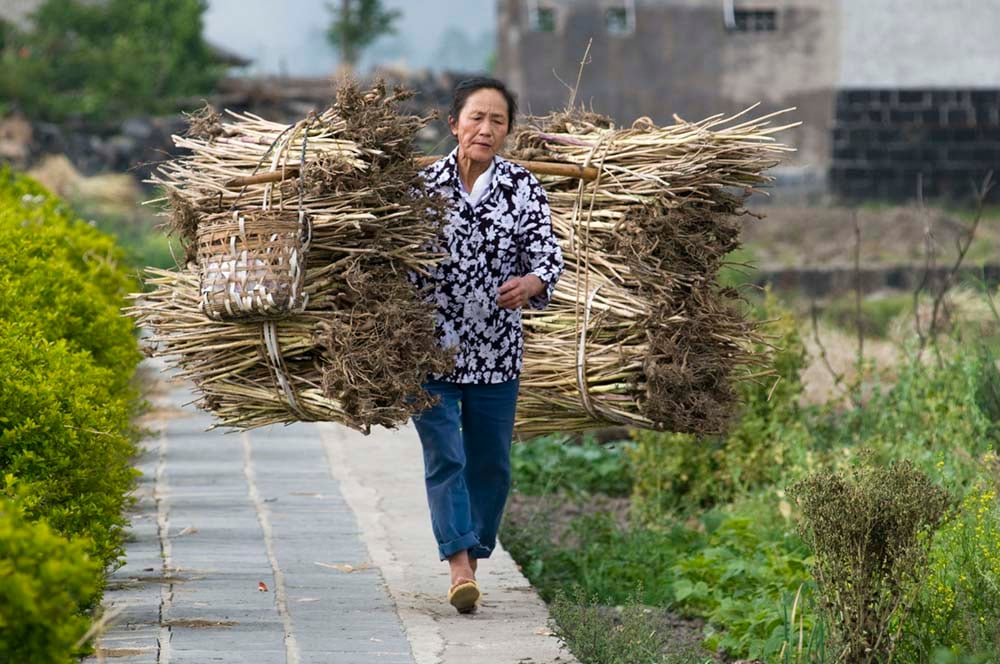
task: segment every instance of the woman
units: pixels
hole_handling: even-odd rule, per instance
[[[422,283],[437,306],[437,330],[441,344],[456,351],[455,369],[446,375],[432,375],[424,387],[439,399],[436,405],[413,417],[423,447],[427,495],[441,559],[449,562],[451,573],[450,603],[461,613],[475,611],[481,594],[475,579],[477,560],[491,556],[510,485],[510,453],[522,356],[521,308],[526,305],[540,309],[546,307],[563,267],[561,251],[552,232],[548,202],[541,186],[528,170],[496,156],[514,123],[517,102],[502,82],[487,77],[461,81],[455,88],[447,122],[458,143],[456,150],[423,170],[430,191],[444,196],[450,205],[441,240],[444,258]]]

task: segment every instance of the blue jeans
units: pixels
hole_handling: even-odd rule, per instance
[[[471,558],[488,558],[492,553],[511,482],[510,453],[519,380],[515,380],[496,384],[464,384],[430,380],[423,386],[428,392],[440,398],[436,405],[412,417],[422,444],[425,467],[425,481],[433,528],[442,560],[467,549]]]

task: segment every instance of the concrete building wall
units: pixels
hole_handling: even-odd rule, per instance
[[[750,3],[736,1],[735,6],[771,7],[777,10],[778,26],[774,32],[727,32],[722,36],[723,56],[719,98],[727,107],[760,101],[766,110],[791,107],[797,109],[788,115],[789,120],[802,120],[802,126],[787,133],[782,139],[797,149],[797,153],[787,161],[782,173],[783,183],[823,189],[832,148],[830,129],[834,121],[835,82],[840,68],[839,12],[837,3],[829,0],[790,0]]]
[[[743,32],[728,29],[720,0],[635,0],[635,31],[630,34],[609,34],[604,20],[607,9],[631,4],[618,0],[498,0],[498,73],[519,93],[526,111],[539,115],[565,106],[570,94],[556,76],[572,86],[589,38],[593,39],[589,62],[584,70],[577,100],[623,124],[645,115],[662,124],[671,123],[673,113],[692,121],[717,113],[735,113],[761,101],[760,114],[796,105],[798,109],[788,118],[803,121],[803,127],[787,133],[783,138],[800,150],[789,162],[816,178],[823,178],[830,156],[830,133],[839,60],[836,5],[825,0],[778,0],[753,4],[777,10],[777,31]],[[529,13],[534,6],[552,7],[556,20],[554,33],[532,30]],[[737,9],[750,4],[736,0]]]
[[[838,87],[867,89],[1000,88],[1000,0],[838,0],[841,7],[841,54]]]

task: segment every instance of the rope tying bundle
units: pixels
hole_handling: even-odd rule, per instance
[[[592,400],[587,379],[586,362],[586,341],[593,301],[602,284],[598,284],[591,292],[589,283],[590,269],[590,228],[597,192],[601,182],[604,161],[612,141],[603,138],[595,144],[586,157],[584,168],[590,168],[595,153],[603,144],[604,148],[597,170],[597,176],[593,183],[589,205],[585,220],[585,235],[583,239],[584,277],[582,289],[584,293],[588,293],[584,307],[582,325],[580,317],[581,285],[578,279],[574,321],[577,343],[576,380],[582,406],[589,416],[596,420],[601,418]],[[587,181],[581,180],[578,187],[577,199],[574,205],[572,227],[573,231],[570,240],[571,250],[578,254],[576,230],[586,191]]]

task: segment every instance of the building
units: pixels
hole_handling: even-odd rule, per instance
[[[784,137],[799,151],[779,172],[785,189],[817,195],[827,192],[848,199],[905,199],[915,196],[919,176],[925,196],[967,197],[970,179],[981,180],[987,171],[1000,165],[1000,0],[617,0],[498,0],[498,74],[512,84],[526,110],[538,114],[565,106],[576,78],[588,40],[594,39],[576,98],[624,124],[644,115],[664,124],[675,114],[688,119],[738,111],[761,101],[760,113],[795,106],[793,118],[804,123]]]

